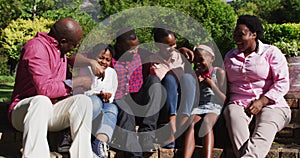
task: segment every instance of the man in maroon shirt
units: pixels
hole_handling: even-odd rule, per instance
[[[50,158],[50,153],[47,138],[47,131],[58,131],[66,128],[70,126],[73,142],[70,151],[70,156],[77,158],[85,157],[92,158],[93,154],[90,141],[92,121],[92,104],[90,99],[84,95],[77,95],[69,97],[71,90],[70,86],[75,85],[89,87],[91,81],[78,78],[72,81],[66,81],[66,75],[67,63],[66,54],[77,46],[82,37],[82,30],[79,24],[71,18],[62,18],[53,25],[49,33],[38,33],[36,37],[28,41],[23,48],[18,66],[12,99],[12,103],[9,109],[9,114],[13,127],[23,132],[23,157],[38,158]],[[89,59],[84,59],[84,62],[95,68],[92,64],[96,62]]]

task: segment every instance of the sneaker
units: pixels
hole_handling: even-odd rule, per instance
[[[164,148],[169,149],[174,149],[175,147],[175,142],[171,142],[164,147]]]
[[[71,136],[69,132],[65,132],[67,133],[64,133],[64,137],[61,142],[58,146],[57,148],[58,152],[65,153],[65,152],[69,152],[70,146],[71,148],[72,140]]]
[[[98,158],[107,158],[108,156],[108,154],[109,146],[107,145],[108,144],[98,139],[95,139],[92,144],[92,149],[94,153],[94,154],[98,156]]]

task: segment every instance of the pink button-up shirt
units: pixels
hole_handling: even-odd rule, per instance
[[[9,117],[11,112],[15,106],[20,100],[37,95],[43,95],[48,97],[54,101],[63,97],[66,97],[70,91],[65,84],[66,76],[67,64],[66,55],[61,53],[58,48],[58,41],[51,37],[46,33],[38,33],[36,37],[28,41],[25,45],[21,53],[21,58],[18,65],[17,73],[15,82],[14,89],[12,96],[12,103],[9,109]]]
[[[252,100],[258,99],[262,96],[268,97],[271,101],[266,105],[272,107],[289,107],[284,98],[284,95],[288,92],[289,88],[289,75],[287,63],[285,56],[282,53],[277,47],[265,44],[259,41],[258,51],[252,53],[245,58],[243,52],[238,52],[238,49],[234,49],[228,52],[225,57],[224,62],[225,70],[226,70],[230,95],[229,99],[230,103],[234,103],[245,107],[249,105]]]

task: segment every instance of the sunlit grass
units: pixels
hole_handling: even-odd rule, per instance
[[[13,89],[14,83],[14,77],[12,76],[0,76],[0,102],[10,102],[11,97]]]

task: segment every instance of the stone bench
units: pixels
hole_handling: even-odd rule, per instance
[[[281,143],[273,143],[272,147],[267,156],[267,158],[300,158],[299,146],[300,140],[300,126],[296,123],[292,122],[291,124],[277,134],[275,141]],[[7,110],[10,103],[0,103],[0,158],[5,157],[5,158],[14,157],[21,157],[20,149],[22,148],[22,133],[17,131],[9,124],[7,116]],[[233,154],[228,149],[224,149],[224,145],[222,141],[227,140],[223,136],[217,133],[224,133],[219,131],[220,132],[215,133],[216,139],[213,155],[214,158],[225,157],[232,157],[227,155]],[[145,155],[146,158],[165,158],[182,157],[182,149],[168,149],[160,148],[154,153]],[[48,137],[51,151],[56,151],[55,144],[57,144],[59,132],[52,132],[48,134]],[[125,158],[122,151],[115,149],[111,149],[109,152],[109,158]],[[199,157],[202,150],[202,146],[197,146],[194,153],[194,157]],[[67,158],[69,157],[68,153],[60,153],[63,158]],[[294,103],[293,101],[290,101],[289,104],[299,104],[299,102]],[[297,110],[295,115],[299,112]]]

